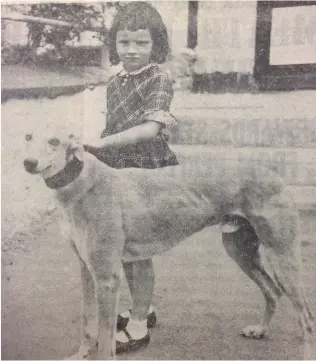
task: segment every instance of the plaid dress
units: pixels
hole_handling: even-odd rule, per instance
[[[158,65],[151,64],[135,72],[127,73],[124,69],[115,76],[111,78],[107,87],[107,114],[106,127],[102,133],[101,138],[122,132],[133,127],[141,124],[149,120],[159,122],[163,126],[155,139],[121,147],[114,149],[108,149],[102,152],[100,150],[96,156],[102,161],[108,165],[115,168],[126,168],[130,167],[141,168],[158,168],[178,164],[175,154],[169,148],[167,142],[169,133],[171,128],[178,124],[176,120],[169,112],[170,106],[173,95],[172,82],[168,75],[161,71]]]

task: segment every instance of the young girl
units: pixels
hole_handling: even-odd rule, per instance
[[[98,144],[86,145],[86,150],[93,154],[109,166],[116,168],[136,167],[141,168],[155,168],[178,165],[176,157],[167,144],[167,131],[176,124],[176,120],[169,113],[170,104],[173,96],[172,81],[157,65],[166,62],[170,52],[167,31],[158,11],[148,3],[142,2],[131,2],[119,11],[115,17],[109,33],[109,44],[110,60],[112,64],[123,63],[123,70],[110,79],[107,89],[107,112],[106,127]],[[154,285],[154,273],[152,259],[129,263],[122,263],[133,301],[131,311],[127,311],[118,316],[118,331],[116,337],[116,342],[117,353],[133,351],[149,343],[149,334],[147,328],[155,325],[156,317],[151,304]]]

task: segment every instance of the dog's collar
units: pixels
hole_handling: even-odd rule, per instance
[[[45,180],[46,185],[50,188],[52,189],[56,189],[61,188],[66,186],[75,180],[80,174],[83,168],[84,162],[79,160],[75,155],[72,160],[65,166],[65,168],[56,174],[46,179]]]

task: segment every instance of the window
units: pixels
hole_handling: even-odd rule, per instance
[[[255,58],[254,75],[261,90],[283,90],[306,89],[316,89],[316,1],[257,1],[257,14],[256,35]]]

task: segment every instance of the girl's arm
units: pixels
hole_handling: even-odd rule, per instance
[[[164,132],[176,125],[177,123],[174,117],[170,115],[169,110],[170,105],[173,95],[172,82],[167,75],[163,73],[160,73],[148,82],[148,89],[146,89],[146,96],[144,102],[144,122],[129,129],[115,134],[107,136],[96,141],[91,145],[85,145],[85,150],[91,150],[96,149],[121,147],[126,145],[135,144],[144,141],[148,141],[154,139],[158,134],[161,129]]]
[[[146,122],[116,134],[105,137],[100,139],[91,146],[90,145],[86,146],[86,149],[91,148],[106,148],[110,147],[112,148],[119,147],[127,145],[134,144],[144,141],[148,141],[154,139],[158,134],[162,126],[163,125],[155,121],[148,120]]]

